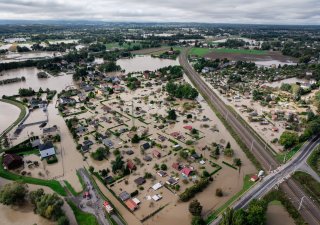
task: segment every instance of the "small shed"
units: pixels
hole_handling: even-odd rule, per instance
[[[129,199],[130,198],[130,194],[127,192],[125,191],[119,194],[119,198],[123,201],[125,201]]]
[[[161,153],[159,151],[155,150],[154,149],[152,153],[153,155],[153,156],[157,158],[161,158]]]
[[[145,183],[146,182],[145,178],[141,177],[139,177],[133,181],[138,185],[141,185]]]
[[[153,191],[154,190],[155,191],[161,188],[162,186],[162,185],[160,182],[155,184],[152,186]]]

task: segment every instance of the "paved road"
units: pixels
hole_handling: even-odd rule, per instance
[[[200,76],[192,67],[189,63],[187,57],[187,53],[188,49],[184,49],[179,57],[179,61],[185,72],[194,85],[199,89],[203,96],[220,114],[224,116],[229,124],[242,140],[245,145],[249,148],[266,171],[271,171],[271,173],[256,187],[239,200],[235,206],[237,208],[246,207],[252,199],[261,197],[269,191],[276,183],[280,183],[284,178],[288,178],[285,182],[282,182],[280,186],[297,207],[297,203],[305,195],[302,189],[296,182],[289,178],[292,171],[299,166],[305,161],[305,157],[309,154],[318,142],[318,138],[313,140],[303,147],[302,151],[296,156],[295,160],[292,160],[284,166],[280,166],[279,164],[272,155],[272,151],[265,142],[252,131],[250,127],[241,122],[240,118],[235,112],[231,111],[213,90],[202,80]],[[316,204],[308,197],[304,199],[305,203],[303,208],[300,211],[305,220],[311,225],[320,225],[320,211]]]
[[[91,197],[90,201],[91,205],[87,206],[86,205],[87,201],[81,196],[80,197],[79,202],[82,206],[82,210],[86,211],[95,215],[101,225],[110,225],[109,221],[105,218],[105,210],[103,207],[104,199],[97,190],[95,190],[94,186],[93,186],[88,173],[85,169],[82,168],[78,170],[80,174],[87,186],[87,190],[89,190]],[[117,214],[114,213],[110,215],[118,225],[124,225],[120,218],[119,218]]]

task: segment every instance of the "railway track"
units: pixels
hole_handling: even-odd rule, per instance
[[[179,61],[186,74],[210,105],[216,109],[218,113],[220,113],[246,146],[250,150],[266,171],[272,171],[277,169],[280,165],[273,156],[267,144],[263,142],[261,138],[256,135],[248,126],[242,122],[239,115],[228,108],[220,98],[201,78],[199,74],[192,68],[188,61],[187,54],[189,49],[184,49],[179,56]],[[304,207],[299,211],[305,220],[307,222],[311,225],[320,225],[320,211],[318,206],[308,197],[304,197],[305,202]],[[291,178],[280,184],[282,189],[293,202],[294,206],[298,208],[300,206],[295,203],[299,203],[303,196],[307,196],[298,184]],[[252,201],[249,197],[247,201]]]

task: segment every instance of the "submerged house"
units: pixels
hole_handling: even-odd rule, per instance
[[[5,154],[3,158],[3,165],[5,169],[15,169],[23,165],[23,158],[21,156],[14,154]]]
[[[46,142],[46,143],[39,146],[39,150],[41,159],[42,159],[52,156],[56,154],[54,146],[53,146],[52,142]]]

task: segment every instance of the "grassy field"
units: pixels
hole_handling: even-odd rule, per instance
[[[250,181],[250,177],[251,176],[247,175],[244,177],[244,181],[243,185],[242,190],[237,193],[233,196],[224,204],[216,210],[211,214],[208,217],[206,221],[207,224],[211,223],[218,215],[222,213],[235,201],[248,190],[255,184],[254,182]]]
[[[274,200],[270,202],[269,205],[282,205],[281,201],[277,200]]]
[[[277,162],[284,163],[291,159],[301,148],[303,146],[304,142],[302,143],[300,143],[293,148],[292,149],[291,151],[284,153],[280,153],[276,155],[276,159],[279,161]],[[285,159],[285,162],[284,161]]]
[[[46,186],[50,188],[57,193],[63,196],[66,196],[66,192],[65,190],[58,181],[54,180],[44,180],[36,178],[19,175],[16,174],[8,171],[3,168],[2,160],[3,160],[1,156],[0,161],[0,176],[4,178],[9,180],[20,181],[24,183],[35,184],[35,185]]]
[[[99,225],[99,224],[95,216],[89,213],[84,212],[77,207],[74,203],[69,200],[67,200],[67,202],[71,208],[74,214],[77,221],[78,225]]]
[[[239,54],[247,54],[258,55],[262,55],[266,54],[266,51],[260,50],[256,50],[242,49],[238,49],[222,48],[216,48],[218,49],[214,49],[213,52],[218,53],[222,53]]]
[[[68,181],[64,180],[64,182],[67,188],[72,194],[73,196],[77,196],[78,195],[82,193],[80,192],[76,192],[72,186]]]
[[[319,205],[320,203],[320,183],[315,180],[312,176],[304,172],[298,171],[293,174],[293,178],[300,183],[300,184],[307,194],[313,198]]]
[[[189,55],[194,55],[202,57],[203,56],[213,51],[211,50],[213,49],[205,48],[191,48],[189,52]]]
[[[320,176],[320,146],[318,146],[312,153],[308,159],[308,163],[311,168]]]
[[[0,99],[0,101],[10,104],[11,104],[19,108],[20,109],[20,113],[19,116],[14,123],[10,126],[1,134],[0,135],[0,139],[4,133],[10,132],[13,128],[15,126],[19,124],[22,119],[26,116],[26,108],[21,102],[7,99]]]

